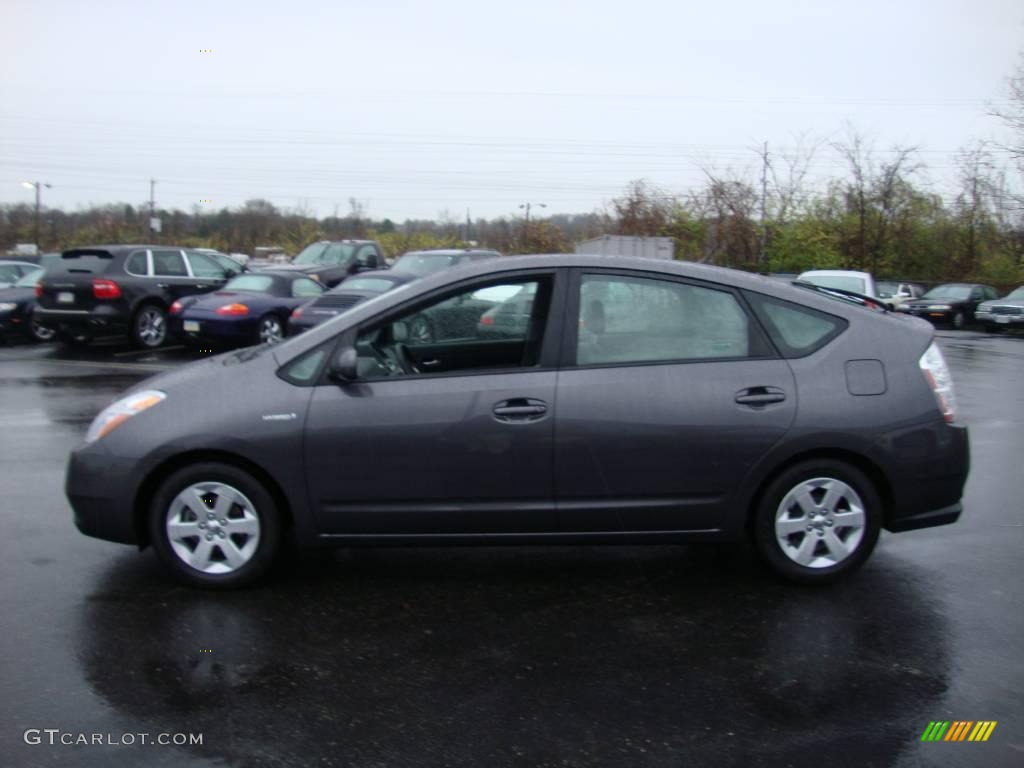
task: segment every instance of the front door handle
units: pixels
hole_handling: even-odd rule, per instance
[[[736,403],[756,408],[776,403],[784,402],[786,398],[784,391],[776,387],[764,386],[757,386],[738,391],[734,398]]]
[[[503,423],[536,421],[544,417],[547,413],[547,404],[540,400],[525,398],[515,398],[496,403],[493,409],[493,414],[495,419]]]

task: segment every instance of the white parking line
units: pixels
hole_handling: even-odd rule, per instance
[[[157,350],[149,349],[142,349],[138,350],[132,350],[114,353],[114,357],[125,357],[143,354],[151,354],[156,352]],[[175,345],[177,346],[161,347],[158,351],[161,352],[170,351],[183,349],[184,347],[180,345]]]

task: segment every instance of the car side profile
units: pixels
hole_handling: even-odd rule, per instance
[[[277,271],[283,270],[300,272],[329,287],[334,287],[349,276],[358,272],[379,269],[385,267],[382,247],[374,240],[343,240],[341,241],[321,241],[311,244],[302,250],[289,264],[277,265],[269,267]]]
[[[1019,286],[1002,299],[990,299],[979,304],[975,313],[976,320],[984,325],[985,330],[991,333],[1004,329],[1024,327],[1024,286]]]
[[[952,381],[930,325],[917,319],[750,274],[698,264],[576,254],[489,259],[438,273],[377,296],[281,344],[253,347],[196,362],[142,382],[101,412],[69,459],[65,488],[81,533],[153,549],[177,576],[193,585],[228,589],[264,576],[287,541],[307,546],[668,543],[752,539],[759,555],[780,577],[817,584],[848,574],[867,560],[882,529],[898,532],[956,522],[968,469],[968,433],[958,416]],[[459,334],[416,339],[411,321],[486,299],[491,303],[472,322],[458,314]],[[530,299],[528,321],[515,320],[497,337],[483,317],[516,296]]]
[[[74,345],[86,344],[98,335],[127,334],[133,344],[141,348],[157,348],[168,339],[167,313],[172,303],[186,297],[216,290],[225,283],[227,273],[219,263],[208,255],[192,250],[171,246],[147,245],[107,245],[72,249],[62,252],[60,263],[48,269],[38,284],[35,317],[41,325],[54,331],[60,341]]]
[[[999,294],[993,286],[969,283],[947,283],[935,287],[923,294],[920,298],[906,301],[899,307],[900,311],[906,312],[934,323],[945,324],[956,330],[961,330],[968,324],[974,322],[976,309],[983,301],[998,299]]]

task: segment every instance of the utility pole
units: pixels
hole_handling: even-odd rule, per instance
[[[45,186],[47,188],[52,188],[51,184],[37,181],[31,182],[21,182],[25,188],[34,188],[35,192],[35,209],[34,232],[34,239],[37,249],[41,250],[40,243],[40,223],[41,201],[41,188]]]
[[[761,225],[760,250],[759,258],[761,263],[762,269],[766,268],[767,262],[767,256],[766,252],[767,242],[767,231],[766,210],[767,188],[768,156],[768,143],[766,140],[763,145],[762,160],[761,191],[760,213]]]
[[[149,206],[150,210],[149,223],[149,229],[152,237],[154,235],[154,230],[153,221],[155,217],[155,204],[154,193],[156,180],[152,178],[150,180],[150,195]]]

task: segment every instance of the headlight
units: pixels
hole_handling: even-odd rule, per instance
[[[0,312],[8,312],[12,311],[16,309],[17,305],[16,303],[5,302],[0,304]]]
[[[952,309],[951,305],[947,304],[937,304],[935,305],[929,305],[927,309],[932,310],[946,311]]]
[[[88,431],[85,439],[86,443],[94,442],[107,434],[129,418],[163,401],[166,397],[165,393],[154,390],[146,390],[129,395],[116,401],[104,409],[93,421]]]

